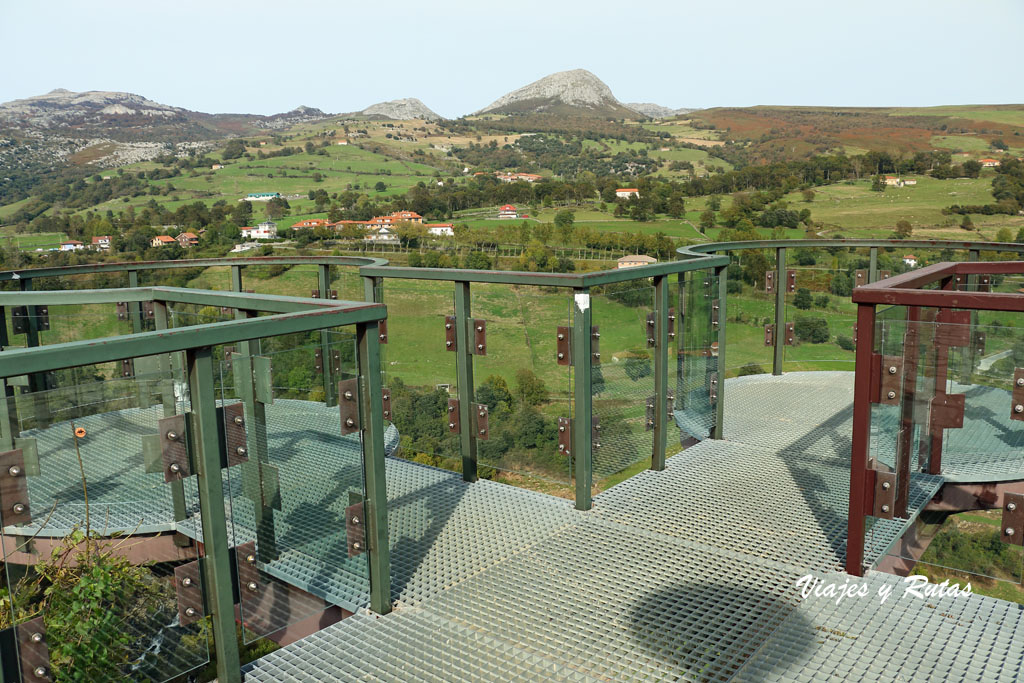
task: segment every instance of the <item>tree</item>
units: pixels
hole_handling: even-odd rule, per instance
[[[553,229],[553,225],[549,223],[541,223],[533,227],[533,237],[546,246],[552,237]]]
[[[965,214],[961,222],[960,227],[965,230],[973,230],[974,226],[973,222],[969,214]]]
[[[382,181],[378,181],[374,186],[375,191],[378,192],[383,192],[386,190],[386,186],[384,182]]]
[[[526,405],[539,405],[547,401],[548,397],[548,391],[544,383],[534,372],[527,368],[520,368],[515,372],[516,395],[520,402]]]
[[[491,412],[501,405],[510,410],[513,405],[513,398],[505,379],[497,375],[490,375],[484,381],[475,391],[475,397],[478,403],[485,404]]]
[[[967,160],[962,165],[963,175],[969,178],[978,178],[982,167],[980,163],[976,160]]]
[[[812,296],[810,290],[806,288],[799,288],[796,293],[793,300],[793,305],[797,308],[803,310],[808,310],[812,308],[813,302]]]
[[[871,191],[884,192],[886,188],[884,180],[881,175],[876,175],[873,179],[871,187]]]
[[[813,343],[826,343],[830,338],[827,321],[823,318],[816,318],[798,317],[794,322],[794,333],[797,339]]]
[[[700,229],[703,234],[708,229],[715,227],[715,213],[710,209],[703,211],[700,217]]]
[[[557,212],[554,217],[554,226],[561,231],[570,228],[573,224],[575,219],[575,215],[573,211],[568,209],[564,209]]]
[[[847,297],[851,295],[853,287],[852,281],[849,275],[844,272],[839,272],[834,275],[830,284],[830,290],[832,294],[842,297]]]
[[[492,266],[491,259],[483,252],[474,250],[467,253],[463,258],[462,266],[464,269],[477,270],[489,270]]]
[[[755,251],[751,253],[744,254],[743,272],[744,278],[756,288],[763,288],[765,281],[765,274],[769,268],[768,259],[759,251]]]
[[[1006,243],[1011,242],[1012,238],[1012,234],[1009,228],[1004,226],[999,229],[996,234],[996,241]]]
[[[802,191],[802,195],[804,202],[810,203],[813,202],[816,195],[815,191],[812,189],[806,189]]]
[[[912,226],[908,220],[901,220],[896,223],[895,236],[898,239],[907,239],[911,237],[913,230]]]
[[[814,305],[819,308],[828,308],[831,301],[828,294],[821,294],[814,298]]]
[[[239,139],[233,139],[228,142],[221,154],[222,160],[229,160],[242,157],[246,150],[244,141]]]

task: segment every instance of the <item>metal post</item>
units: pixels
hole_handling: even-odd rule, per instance
[[[128,303],[133,333],[139,333],[143,331],[142,326],[142,321],[141,302],[133,301]],[[129,280],[129,287],[136,288],[139,286],[138,275],[137,271],[133,270],[128,272]]]
[[[363,277],[364,293],[364,301],[370,302],[381,303],[383,299],[383,293],[380,287],[382,282],[382,277]]]
[[[871,417],[871,371],[874,340],[875,304],[859,304],[857,316],[858,339],[856,349],[855,380],[851,458],[846,567],[847,574],[858,576],[863,574],[865,519],[865,511],[868,500],[868,473],[869,437]]]
[[[651,469],[658,471],[665,469],[667,438],[669,423],[667,393],[668,395],[668,310],[669,306],[668,287],[668,276],[662,275],[654,278],[655,337],[654,362],[654,418],[653,449]],[[589,352],[585,358],[590,358]]]
[[[239,292],[243,292],[242,279],[242,266],[238,265],[231,265],[231,287],[232,291]]]
[[[219,435],[214,382],[214,371],[211,347],[186,350],[186,362],[191,400],[191,438],[193,463],[196,474],[205,552],[201,565],[208,614],[210,618],[217,660],[216,665],[218,680],[241,682],[239,653],[235,627],[235,617],[221,465],[221,444]]]
[[[869,252],[869,267],[868,282],[871,283],[878,281],[878,247],[870,247]]]
[[[47,395],[40,393],[48,390],[47,373],[33,373],[28,376],[28,392],[32,395],[33,413],[37,428],[42,428],[49,424],[50,415]],[[40,346],[37,312],[37,306],[27,306],[27,313],[28,317],[27,321],[26,348],[32,348]],[[33,279],[23,277],[20,281],[20,290],[24,292],[33,291]]]
[[[363,468],[365,486],[364,513],[367,522],[370,586],[370,608],[381,615],[391,612],[390,555],[388,533],[388,513],[385,459],[379,326],[376,320],[357,325],[358,370],[360,377],[360,422],[362,426]]]
[[[970,385],[975,366],[978,361],[977,354],[978,348],[974,342],[978,331],[979,318],[977,310],[972,310],[970,314],[971,323],[970,338],[971,340],[961,357],[961,374],[960,383],[964,385]],[[977,292],[980,279],[978,275],[966,275],[967,290],[971,292]],[[980,259],[980,251],[972,248],[968,253],[968,261],[975,262]]]
[[[460,423],[461,424],[460,441],[464,482],[473,482],[477,480],[477,436],[473,427],[476,423],[472,406],[474,396],[473,355],[472,351],[473,337],[469,329],[472,324],[470,283],[465,281],[455,283],[456,356]]]
[[[785,316],[785,297],[788,286],[786,279],[786,247],[778,247],[776,255],[776,267],[775,288],[776,292],[775,309],[775,328],[773,353],[773,375],[783,375],[783,354],[786,337]]]
[[[173,379],[167,380],[171,372],[170,356],[163,354],[158,357],[158,370],[161,377],[166,378],[161,380],[161,398],[163,406],[163,417],[169,417],[177,413],[177,409],[173,386]],[[172,503],[175,521],[185,521],[187,514],[183,480],[179,479],[171,482]],[[154,325],[156,330],[163,330],[168,328],[168,308],[166,302],[160,301],[154,301]],[[180,538],[183,542],[187,537],[176,533],[176,543]]]
[[[727,266],[715,267],[715,272],[718,277],[718,285],[719,315],[717,373],[718,377],[717,394],[717,401],[715,405],[715,420],[712,435],[712,439],[724,439],[725,380],[726,374],[726,344],[727,336],[726,332],[727,308],[726,304],[727,298]]]
[[[575,475],[575,506],[577,510],[591,510],[592,504],[593,463],[592,430],[593,405],[592,400],[592,355],[591,337],[592,319],[591,296],[588,289],[574,289],[572,347],[574,404],[572,446]]]
[[[6,378],[0,378],[0,450],[7,451],[14,449],[14,440],[19,432],[19,424],[13,387],[9,386]],[[9,338],[7,332],[6,308],[0,305],[0,353],[9,346]]]
[[[321,367],[322,367],[323,385],[325,393],[324,401],[327,406],[337,406],[337,393],[336,380],[331,355],[331,332],[327,330],[321,330],[320,335]],[[326,264],[318,264],[318,285],[320,299],[330,299],[330,266]]]

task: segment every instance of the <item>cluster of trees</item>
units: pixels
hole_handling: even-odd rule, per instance
[[[992,181],[992,193],[995,203],[980,205],[954,205],[944,210],[945,213],[994,215],[998,214],[1015,215],[1024,207],[1024,163],[1012,157],[1007,157],[1002,160]]]

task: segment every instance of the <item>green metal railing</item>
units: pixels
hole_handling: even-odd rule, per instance
[[[157,287],[35,292],[24,286],[22,292],[0,292],[0,328],[3,332],[0,372],[5,408],[0,411],[0,449],[4,458],[25,458],[14,464],[4,462],[3,512],[5,533],[26,522],[24,549],[34,542],[50,517],[12,497],[29,494],[23,477],[39,467],[25,453],[46,448],[34,439],[20,439],[18,399],[40,405],[47,402],[54,390],[47,385],[47,373],[69,368],[132,360],[156,360],[160,379],[168,378],[168,359],[181,365],[177,375],[187,387],[188,400],[181,434],[169,431],[155,439],[182,443],[188,459],[169,467],[195,473],[193,494],[200,514],[193,522],[202,552],[197,576],[205,590],[200,601],[214,641],[218,679],[240,681],[234,593],[247,590],[236,581],[224,494],[228,485],[224,468],[231,456],[224,435],[230,427],[224,413],[225,400],[218,399],[216,347],[237,342],[243,347],[235,362],[258,360],[260,339],[354,326],[357,420],[361,437],[362,501],[368,560],[369,605],[381,614],[390,610],[390,590],[383,429],[381,414],[380,326],[387,312],[379,303],[303,299],[292,297]],[[39,329],[48,325],[46,309],[59,304],[112,304],[118,302],[129,304],[134,332],[125,335],[38,346]],[[22,674],[52,681],[48,661],[35,662],[29,657],[44,615],[15,627]],[[177,328],[167,326],[171,306],[225,307],[234,311],[237,319]],[[243,395],[244,413],[236,413],[237,424],[256,425],[267,422],[262,408],[267,400],[251,390]],[[19,306],[19,323],[27,325],[27,348],[8,348],[6,313]],[[57,458],[72,439],[76,454],[85,449],[86,429],[82,426],[47,457]],[[175,517],[184,522],[184,479],[174,480]],[[3,652],[5,680],[17,680],[18,663],[11,661],[12,647]],[[181,409],[172,392],[164,391],[164,415],[169,417]],[[153,311],[154,330],[142,331],[142,306]],[[25,386],[27,393],[15,395],[11,382]],[[181,675],[169,664],[159,675]],[[13,597],[16,575],[8,574],[8,585]],[[245,454],[245,437],[234,448]],[[79,454],[79,464],[84,484],[85,464]],[[114,465],[126,475],[132,465]],[[192,636],[205,642],[204,630]],[[41,427],[54,422],[44,415]],[[257,473],[267,472],[261,459]],[[49,647],[64,645],[51,639]],[[90,411],[83,405],[78,417]],[[34,430],[44,440],[46,431]]]

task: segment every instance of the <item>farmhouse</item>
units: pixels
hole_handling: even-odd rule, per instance
[[[500,206],[498,217],[500,219],[515,219],[519,218],[517,210],[515,206],[507,204],[501,207]]]
[[[892,186],[901,187],[903,184],[902,180],[897,176],[892,176],[886,175],[884,178],[885,186]]]
[[[449,223],[437,223],[433,224],[425,224],[428,234],[432,236],[443,237],[454,237],[453,224]]]
[[[634,188],[618,188],[615,193],[617,198],[624,198],[635,197],[639,198],[639,193],[638,189]]]
[[[276,192],[268,193],[250,193],[243,199],[238,201],[269,201],[274,198],[278,198],[282,195]]]
[[[216,163],[211,165],[211,169],[214,170],[219,170],[224,168],[223,164]]]
[[[151,243],[151,247],[161,247],[166,246],[177,243],[175,239],[167,235],[159,235],[152,238]]]
[[[989,158],[979,160],[982,166],[983,167],[988,168],[999,167],[1001,164],[1000,160]]]
[[[111,241],[111,236],[95,236],[91,238],[91,249],[99,251],[106,251],[110,249]]]
[[[75,251],[84,249],[84,246],[82,242],[74,240],[68,240],[60,243],[59,248],[60,251]]]
[[[266,221],[254,227],[245,227],[241,229],[241,235],[243,239],[277,239],[277,225],[272,221]]]
[[[906,186],[914,186],[918,183],[916,179],[904,179],[903,181],[903,185]]]
[[[912,268],[917,266],[918,260],[914,255],[909,254],[904,256],[902,260],[907,266]]]
[[[646,255],[628,255],[618,259],[617,264],[618,269],[647,265],[654,263],[657,263],[657,259]]]
[[[399,211],[391,214],[390,217],[394,222],[403,221],[409,221],[407,222],[422,224],[424,218],[419,214],[412,211]]]
[[[369,242],[396,244],[400,241],[398,237],[391,229],[386,226],[381,226],[372,229],[364,238],[364,241]]]
[[[177,241],[182,248],[190,248],[198,245],[199,239],[197,235],[191,232],[182,232],[177,237]]]
[[[330,225],[330,222],[326,219],[305,219],[294,224],[290,227],[294,230],[306,229],[311,228],[326,227]]]

